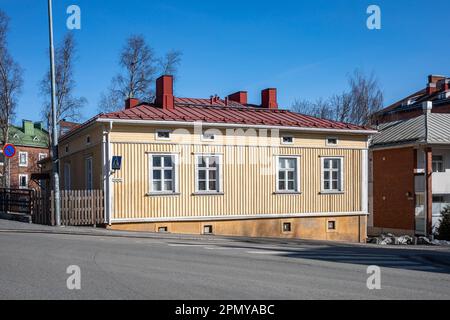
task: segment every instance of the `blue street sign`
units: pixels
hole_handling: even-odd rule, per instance
[[[121,168],[122,157],[120,156],[113,156],[112,159],[112,170],[120,170]]]
[[[12,158],[16,153],[16,149],[14,145],[10,144],[6,144],[3,148],[3,152],[5,157],[10,158]]]

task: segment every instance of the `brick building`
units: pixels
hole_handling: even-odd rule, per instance
[[[449,88],[450,78],[444,76],[434,75],[429,75],[426,87],[377,112],[372,117],[372,123],[376,125],[377,124],[401,120],[405,120],[417,117],[423,114],[422,109],[423,102],[431,102],[432,106],[431,113],[450,113],[450,93]]]
[[[10,184],[11,188],[34,188],[38,186],[37,181],[31,181],[31,174],[40,171],[37,161],[49,156],[48,143],[48,133],[43,127],[41,122],[34,123],[28,120],[23,120],[21,127],[15,126],[11,126],[10,131],[9,143],[13,144],[17,150],[16,155],[10,159]],[[1,150],[0,152],[0,175],[2,186],[3,184],[3,177],[5,162],[6,160]]]
[[[421,104],[421,115],[409,118],[410,114],[404,119],[380,124],[378,128],[380,133],[375,135],[371,143],[370,154],[369,201],[370,215],[368,225],[370,234],[378,234],[382,232],[390,232],[398,234],[406,234],[431,235],[439,223],[442,209],[450,204],[450,129],[450,114],[433,111],[435,103],[431,101],[426,101]]]

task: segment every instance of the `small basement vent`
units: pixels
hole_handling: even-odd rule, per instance
[[[164,233],[162,232],[168,232],[168,230],[167,226],[160,226],[162,227],[158,227],[158,232]]]
[[[327,226],[328,230],[333,231],[331,230],[336,230],[336,221],[332,220],[329,220],[327,224]]]
[[[292,228],[291,230],[291,223],[289,222],[284,222],[283,225],[283,232],[291,232]]]
[[[206,234],[211,234],[213,233],[213,229],[212,225],[204,225],[203,229],[203,233]]]

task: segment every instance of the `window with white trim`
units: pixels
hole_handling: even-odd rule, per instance
[[[27,167],[28,165],[28,152],[19,152],[19,166],[23,167]]]
[[[278,166],[277,173],[277,192],[299,192],[298,184],[299,186],[299,176],[298,161],[298,157],[286,156],[279,156],[277,166]]]
[[[202,192],[209,193],[220,192],[220,167],[221,163],[219,155],[196,155],[196,191],[202,193]]]
[[[327,192],[343,192],[343,157],[323,157],[322,160],[322,191]]]
[[[339,145],[338,144],[338,139],[335,137],[327,137],[326,140],[326,145],[331,146]]]
[[[93,164],[92,157],[89,157],[85,159],[85,171],[86,189],[88,190],[92,190],[93,188],[93,167],[92,162]]]
[[[281,139],[281,143],[284,144],[292,144],[294,143],[294,139],[293,136],[282,136]]]
[[[156,140],[170,140],[171,136],[171,131],[169,130],[157,130],[155,134],[156,136]]]
[[[201,137],[203,141],[214,141],[215,139],[215,135],[216,134],[207,131],[203,132]]]
[[[38,158],[39,161],[44,159],[47,158],[47,154],[45,153],[39,153]]]
[[[176,155],[172,154],[152,154],[150,157],[150,193],[174,193],[177,191],[176,184],[177,183],[176,178],[176,167],[177,159]]]
[[[432,171],[435,172],[445,172],[444,163],[444,157],[441,155],[433,155],[432,158]]]
[[[19,177],[19,188],[22,189],[28,188],[28,175],[24,174],[20,174]]]

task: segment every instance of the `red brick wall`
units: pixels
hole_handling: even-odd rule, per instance
[[[402,148],[400,149],[374,150],[373,153],[373,216],[374,227],[415,230],[415,222],[414,215],[415,211],[414,192],[414,184],[415,150],[412,148]],[[410,192],[410,196],[406,195]]]
[[[16,154],[10,161],[10,178],[11,188],[19,188],[19,174],[24,174],[28,175],[29,188],[34,188],[38,186],[31,181],[31,174],[40,172],[37,162],[39,158],[39,153],[44,153],[49,155],[49,150],[45,148],[26,147],[20,146],[16,146],[17,151]],[[28,166],[24,167],[19,166],[19,152],[28,152]],[[0,168],[1,172],[3,172],[3,168]]]

